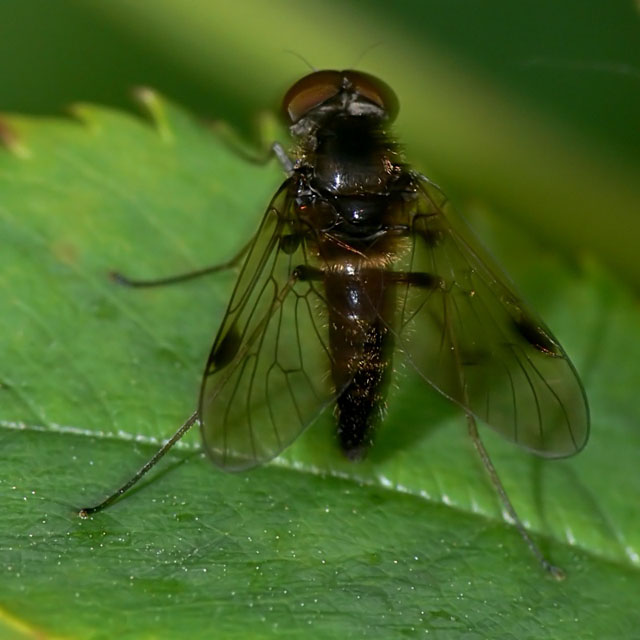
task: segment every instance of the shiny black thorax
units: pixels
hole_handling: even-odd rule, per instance
[[[382,129],[379,120],[370,116],[349,116],[338,114],[325,122],[306,143],[313,148],[303,148],[303,160],[299,170],[304,177],[306,191],[299,200],[300,204],[315,207],[315,218],[309,220],[311,224],[340,237],[358,244],[374,238],[393,224],[392,203],[402,196],[401,176],[402,172],[395,146]]]
[[[307,252],[317,266],[315,278],[322,281],[327,307],[332,380],[337,392],[338,439],[342,449],[350,459],[362,458],[371,443],[373,429],[384,408],[393,347],[395,296],[390,270],[391,258],[402,232],[398,219],[406,196],[407,174],[400,162],[395,146],[383,130],[380,118],[336,113],[325,119],[303,142],[297,167],[296,208],[304,233]]]

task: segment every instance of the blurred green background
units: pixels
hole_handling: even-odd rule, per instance
[[[149,85],[202,116],[227,120],[247,138],[256,140],[256,113],[276,107],[284,89],[309,69],[291,50],[319,68],[355,66],[380,76],[395,88],[402,104],[397,129],[412,162],[442,184],[464,207],[479,203],[516,220],[552,248],[577,256],[597,255],[637,288],[640,283],[640,262],[636,256],[640,203],[640,53],[637,2],[590,0],[542,0],[513,2],[509,0],[441,0],[298,3],[288,0],[230,3],[207,0],[125,0],[93,1],[3,0],[0,4],[0,111],[42,114],[62,113],[71,102],[86,101],[133,109],[129,91],[136,85]]]

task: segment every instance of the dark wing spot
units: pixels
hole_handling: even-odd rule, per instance
[[[229,364],[237,354],[241,342],[239,334],[234,325],[228,332],[212,354],[207,374],[210,374],[217,370],[221,369]]]
[[[513,323],[518,334],[532,346],[544,354],[556,357],[563,355],[558,346],[548,334],[544,330],[530,319],[523,315],[519,318],[514,318]]]
[[[289,255],[293,254],[297,249],[300,243],[300,235],[290,234],[281,237],[279,245],[280,250],[286,254]]]

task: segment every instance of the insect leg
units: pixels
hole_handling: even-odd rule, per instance
[[[134,485],[172,448],[199,419],[197,410],[187,420],[165,444],[125,483],[108,497],[100,503],[94,506],[82,508],[78,511],[78,515],[82,518],[86,518],[90,515],[102,510],[109,506]]]
[[[235,128],[223,121],[218,120],[211,122],[209,126],[223,144],[233,153],[247,162],[256,165],[266,165],[275,155],[289,174],[294,166],[290,159],[288,166],[282,163],[280,151],[284,152],[281,145],[273,142],[277,121],[271,114],[264,114],[259,116],[258,123],[258,145],[248,144],[238,133]]]
[[[550,563],[545,557],[541,550],[531,537],[523,524],[511,502],[478,432],[475,418],[469,410],[464,407],[470,406],[467,391],[467,385],[464,374],[458,342],[449,321],[449,317],[452,310],[450,305],[451,301],[445,296],[443,300],[444,306],[444,328],[453,352],[459,379],[461,404],[465,410],[469,434],[486,470],[504,509],[508,514],[519,533],[544,570],[557,580],[562,580],[566,577],[564,571]]]
[[[524,526],[511,502],[483,443],[479,435],[475,419],[470,413],[466,413],[469,434],[496,491],[504,508],[509,515],[523,539],[544,570],[550,573],[552,577],[559,581],[564,579],[566,575],[562,569],[550,563],[546,558],[538,546],[533,540]]]
[[[234,257],[223,263],[176,275],[163,278],[148,280],[140,280],[132,279],[118,272],[112,271],[109,275],[112,280],[121,285],[136,288],[148,288],[158,286],[169,285],[187,281],[201,276],[219,272],[233,267],[237,265],[247,252],[253,242],[253,238],[249,243],[244,246]]]
[[[425,272],[391,272],[386,274],[386,278],[389,283],[406,284],[416,287],[431,289],[438,289],[445,288],[445,282],[441,277]]]
[[[288,155],[282,145],[276,142],[272,146],[272,151],[284,169],[288,174],[292,174],[294,169],[294,163]]]
[[[307,265],[299,265],[293,270],[292,274],[293,280],[306,281],[319,281],[323,279],[325,275],[322,269],[311,267]]]

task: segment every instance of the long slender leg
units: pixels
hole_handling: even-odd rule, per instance
[[[279,149],[282,149],[281,145],[273,141],[276,130],[275,126],[277,121],[271,114],[261,116],[258,121],[259,129],[259,142],[257,147],[253,144],[248,144],[231,125],[223,121],[217,120],[209,123],[210,128],[217,136],[220,141],[235,155],[252,164],[259,165],[266,165],[275,155],[280,159]]]
[[[82,508],[77,512],[81,518],[85,518],[108,507],[141,479],[186,433],[198,420],[198,413],[196,410],[176,432],[130,479],[103,501],[95,506]]]
[[[104,500],[95,506],[85,507],[78,510],[78,514],[81,518],[85,518],[108,507],[138,482],[186,433],[195,423],[199,421],[199,415],[196,410],[166,443],[128,480]],[[297,270],[294,270],[286,287],[281,291],[280,295],[283,300],[288,291],[300,277]]]
[[[426,272],[390,272],[387,278],[388,282],[396,284],[408,284],[414,287],[433,289],[443,288],[445,284],[444,280],[440,277]]]
[[[509,515],[523,539],[544,570],[548,572],[557,580],[563,580],[566,576],[565,572],[560,568],[550,563],[528,533],[511,502],[478,432],[475,418],[470,413],[466,413],[469,434],[503,506]],[[445,287],[445,283],[440,277],[424,272],[389,272],[388,277],[389,282],[398,283],[405,283],[414,286],[432,289]],[[293,275],[296,280],[320,280],[324,277],[322,270],[304,265],[299,265],[294,271]]]
[[[476,450],[480,456],[487,472],[503,506],[509,515],[528,547],[544,569],[548,572],[557,580],[563,580],[566,576],[565,572],[560,568],[550,563],[546,558],[536,543],[532,539],[524,526],[511,502],[483,443],[479,435],[475,419],[471,414],[467,413],[466,415],[468,426],[468,430]]]
[[[469,411],[465,410],[469,434],[487,472],[495,490],[504,508],[509,515],[521,536],[544,570],[557,580],[563,580],[566,576],[565,572],[560,568],[550,563],[529,534],[513,506],[485,447],[479,435],[475,418]],[[444,330],[447,334],[452,347],[458,370],[460,389],[460,396],[463,406],[469,406],[466,382],[464,378],[463,368],[460,359],[456,338],[447,319],[449,315],[448,299],[445,295],[443,299],[444,309]]]
[[[137,288],[147,288],[174,284],[187,281],[201,276],[219,272],[236,266],[247,252],[253,241],[253,239],[243,247],[239,253],[229,260],[223,263],[176,275],[163,278],[148,280],[140,280],[132,279],[118,272],[111,272],[110,277],[119,284],[130,287]]]

